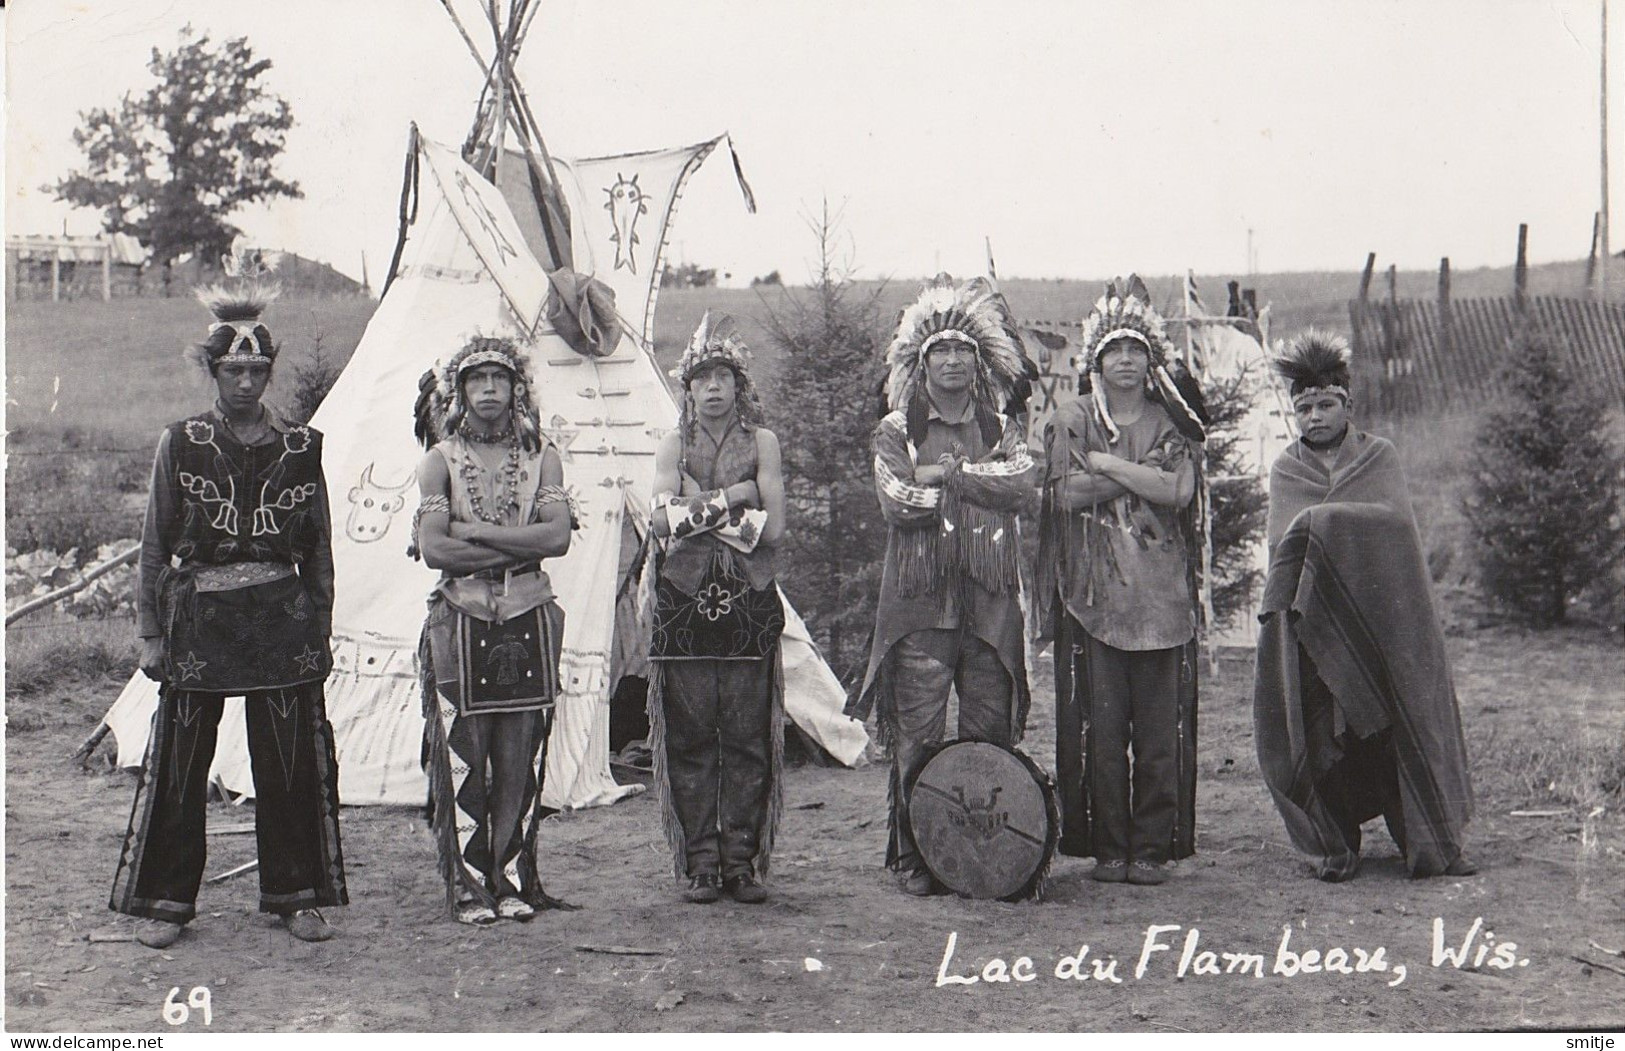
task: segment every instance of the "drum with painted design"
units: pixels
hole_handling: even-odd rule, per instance
[[[1039,895],[1058,838],[1059,814],[1051,779],[1021,752],[985,742],[957,741],[942,747],[922,768],[911,790],[908,817],[919,851],[932,874],[953,892],[968,898],[1015,900]]]

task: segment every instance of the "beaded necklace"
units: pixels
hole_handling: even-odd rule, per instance
[[[459,434],[467,440],[476,444],[494,445],[510,442],[514,434],[511,424],[500,432],[485,432],[474,429],[465,421],[458,429]]]
[[[460,470],[469,499],[470,508],[475,517],[482,521],[496,525],[504,525],[504,517],[510,515],[517,516],[519,505],[518,484],[520,464],[519,444],[511,444],[501,466],[496,472],[499,505],[495,510],[487,509],[482,478],[486,471],[470,449],[461,459]]]

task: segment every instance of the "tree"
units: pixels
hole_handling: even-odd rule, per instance
[[[863,293],[852,281],[850,267],[835,261],[839,216],[831,216],[826,200],[820,215],[807,221],[819,245],[814,284],[804,293],[785,291],[776,307],[766,303],[764,326],[782,356],[775,377],[773,427],[780,438],[793,528],[786,533],[785,587],[803,613],[827,660],[844,681],[862,673],[878,598],[886,531],[872,483],[871,435],[878,421],[874,413],[880,351],[891,329],[878,304],[882,288]]]
[[[1254,545],[1262,538],[1267,522],[1267,495],[1259,477],[1244,468],[1241,455],[1243,438],[1238,430],[1252,406],[1256,392],[1245,367],[1230,380],[1210,382],[1203,393],[1210,416],[1205,451],[1211,503],[1211,598],[1217,627],[1229,624],[1246,608],[1263,575],[1254,564]]]
[[[1605,586],[1625,547],[1625,527],[1620,523],[1618,493],[1621,460],[1608,434],[1606,405],[1598,389],[1576,382],[1551,336],[1529,325],[1513,335],[1505,375],[1508,398],[1485,416],[1475,439],[1473,471],[1464,510],[1476,542],[1480,583],[1488,597],[1526,623],[1540,629],[1565,622],[1568,606],[1592,585]]]
[[[135,236],[163,269],[166,290],[170,264],[188,251],[212,261],[227,253],[240,231],[228,221],[239,208],[279,197],[302,198],[299,184],[279,178],[273,170],[293,121],[288,103],[258,82],[273,63],[255,58],[246,38],[231,39],[216,47],[188,26],[181,31],[179,48],[166,54],[154,48],[147,68],[159,81],[142,96],[125,93],[116,111],[100,108],[80,113],[80,126],[72,135],[89,163],[46,190],[74,205],[102,210],[105,231]]]
[[[712,287],[716,284],[717,272],[715,268],[700,268],[698,264],[685,262],[668,268],[661,275],[661,287],[694,288]]]

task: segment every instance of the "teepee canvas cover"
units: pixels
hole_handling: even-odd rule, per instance
[[[341,799],[347,804],[423,802],[426,785],[419,766],[422,719],[415,655],[427,597],[437,574],[404,555],[417,494],[413,470],[422,454],[411,438],[411,413],[420,374],[477,332],[519,334],[536,325],[530,352],[541,421],[564,459],[565,481],[578,497],[583,522],[566,557],[545,564],[566,614],[559,701],[548,753],[543,803],[555,808],[609,803],[638,788],[615,784],[608,767],[609,694],[622,530],[649,505],[656,442],[676,421],[676,405],[649,352],[629,337],[604,359],[579,355],[542,320],[549,280],[502,194],[453,151],[414,137],[410,198],[414,215],[390,286],[347,367],[311,422],[325,437],[325,468],[333,516],[336,583],[333,644],[335,668],[327,684],[327,706],[338,748]],[[639,335],[648,332],[666,228],[684,177],[720,139],[688,149],[570,164],[561,160],[561,188],[569,202],[574,266],[614,287],[624,324]],[[786,602],[786,710],[809,736],[847,765],[859,762],[868,739],[861,725],[841,714],[843,692]],[[141,762],[156,698],[156,685],[137,674],[106,716],[119,742],[120,765]],[[233,793],[253,792],[240,701],[231,701],[222,724],[213,775]],[[637,181],[636,220],[606,205],[603,181],[613,167],[617,181]]]

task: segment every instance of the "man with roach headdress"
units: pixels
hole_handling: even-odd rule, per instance
[[[1193,854],[1195,789],[1197,566],[1202,536],[1201,464],[1204,433],[1201,402],[1185,397],[1175,377],[1180,366],[1144,283],[1133,274],[1121,287],[1113,281],[1083,324],[1078,397],[1059,407],[1045,431],[1046,467],[1038,586],[1043,635],[1053,634],[1056,666],[1057,762],[1063,826],[1058,850],[1067,855],[1096,858],[1093,880],[1154,886],[1167,880],[1166,863]]]
[[[261,911],[281,916],[291,934],[305,941],[325,941],[335,934],[317,908],[348,904],[338,822],[337,767],[333,732],[325,713],[324,684],[332,663],[329,645],[334,588],[326,485],[321,466],[322,435],[287,420],[262,402],[278,347],[260,317],[277,290],[259,285],[259,274],[228,263],[228,275],[243,278],[242,288],[215,287],[198,293],[215,317],[208,336],[189,355],[211,378],[218,395],[211,410],[171,425],[160,435],[142,538],[138,615],[141,671],[160,683],[159,701],[110,902],[112,909],[143,918],[135,938],[152,949],[170,946],[192,919],[206,855],[205,822],[208,777],[226,696],[244,695],[249,757],[254,781]]]
[[[690,881],[683,897],[694,905],[715,902],[724,893],[742,904],[761,904],[769,894],[760,880],[767,875],[782,799],[783,679],[779,645],[786,618],[775,580],[775,549],[785,527],[784,489],[778,440],[767,428],[749,369],[750,355],[731,318],[706,313],[672,374],[682,386],[679,427],[664,436],[657,451],[649,566],[645,574],[651,625],[649,712],[656,786],[677,875]]]
[[[865,680],[849,709],[859,719],[876,710],[879,732],[894,757],[889,787],[890,833],[886,860],[907,893],[924,896],[943,891],[922,860],[906,815],[912,783],[945,732],[949,687],[959,695],[959,737],[1013,747],[1022,735],[1029,701],[1020,582],[1019,511],[1031,502],[1035,469],[1020,424],[1009,415],[1013,391],[1028,372],[1024,356],[1011,337],[997,293],[981,279],[959,284],[939,274],[904,313],[885,357],[888,413],[873,432],[875,483],[888,535],[872,648]]]
[[[548,737],[557,693],[564,618],[541,562],[565,554],[578,516],[564,485],[560,455],[540,432],[526,360],[512,339],[474,336],[442,367],[423,374],[417,406],[416,436],[428,450],[417,471],[421,497],[414,524],[414,553],[444,574],[432,593],[419,652],[425,719],[425,743],[437,847],[450,915],[460,923],[486,927],[502,919],[527,922],[541,909],[575,907],[545,894],[537,866],[537,827],[550,812],[539,804]]]
[[[1472,796],[1456,694],[1432,599],[1428,569],[1401,464],[1392,443],[1353,427],[1348,343],[1340,337],[1311,330],[1293,340],[1273,366],[1288,385],[1301,437],[1283,451],[1271,468],[1268,520],[1270,563],[1260,613],[1255,690],[1255,737],[1262,774],[1294,844],[1308,857],[1316,876],[1331,883],[1351,879],[1359,868],[1362,822],[1382,815],[1412,877],[1472,874],[1476,869],[1463,853],[1464,830],[1472,812]]]

